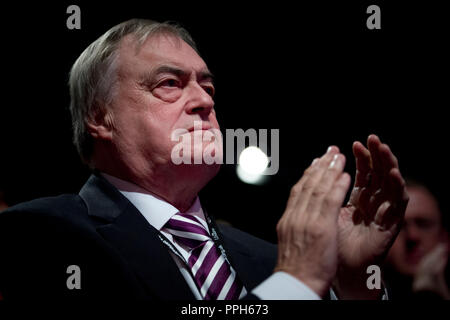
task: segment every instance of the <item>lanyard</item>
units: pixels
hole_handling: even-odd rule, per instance
[[[227,256],[226,251],[224,247],[221,239],[217,230],[217,226],[214,220],[213,221],[205,211],[206,222],[210,231],[211,238],[213,241],[215,246],[219,249],[221,254],[229,265],[232,266]],[[167,238],[164,234],[158,230],[158,237],[163,244],[171,250],[171,252],[181,259],[188,267],[189,271],[191,269],[183,256],[175,246]]]

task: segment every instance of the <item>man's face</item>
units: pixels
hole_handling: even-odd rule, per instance
[[[148,38],[138,51],[133,38],[125,37],[121,43],[117,62],[118,68],[118,83],[112,105],[114,129],[113,134],[113,143],[122,161],[132,170],[140,176],[145,176],[152,171],[159,171],[163,177],[166,171],[190,175],[189,171],[199,173],[198,164],[194,171],[194,165],[176,166],[172,163],[171,152],[178,141],[173,141],[172,134],[177,128],[191,130],[194,126],[194,122],[202,124],[204,129],[219,129],[214,109],[212,76],[202,58],[184,41],[173,36],[157,35]],[[215,176],[220,165],[208,165],[202,164],[201,174]],[[192,149],[202,149],[209,145],[208,141],[192,143]],[[222,153],[222,145],[217,144],[217,152]],[[190,136],[194,142],[194,131],[185,134]]]
[[[410,199],[405,214],[405,223],[398,237],[394,243],[389,253],[388,258],[391,265],[399,272],[406,275],[413,275],[416,271],[418,265],[423,256],[430,252],[439,242],[443,240],[443,231],[441,227],[441,219],[438,205],[434,197],[425,189],[421,187],[409,187],[407,189]]]

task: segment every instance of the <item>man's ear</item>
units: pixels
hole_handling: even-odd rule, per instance
[[[112,139],[112,133],[114,125],[113,124],[113,119],[112,112],[107,110],[103,107],[95,108],[96,112],[87,119],[86,123],[87,129],[90,135],[95,138],[99,139],[110,140]]]

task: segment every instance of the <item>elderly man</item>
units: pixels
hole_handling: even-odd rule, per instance
[[[230,227],[217,227],[210,214],[204,211],[197,194],[219,171],[219,163],[175,164],[172,158],[173,149],[178,142],[173,139],[173,131],[187,129],[178,137],[201,135],[209,129],[219,129],[214,108],[214,84],[211,74],[188,33],[180,27],[165,23],[134,19],[115,26],[88,47],[75,62],[70,74],[71,106],[75,143],[82,158],[93,170],[93,174],[78,194],[36,200],[13,207],[0,215],[0,252],[2,256],[0,289],[5,297],[42,296],[70,297],[75,296],[122,297],[144,299],[317,299],[327,296],[330,291],[340,299],[381,299],[384,290],[367,288],[367,266],[380,263],[397,235],[408,199],[395,155],[374,135],[368,136],[367,147],[356,141],[353,146],[357,167],[355,183],[348,205],[341,207],[351,182],[350,176],[344,172],[345,158],[334,145],[323,155],[315,160],[292,190],[284,213],[277,226],[278,247]],[[190,147],[193,154],[211,147],[210,141],[187,139],[195,142]],[[222,153],[222,145],[216,139],[210,152],[216,156]],[[194,122],[201,123],[200,130],[195,130]]]

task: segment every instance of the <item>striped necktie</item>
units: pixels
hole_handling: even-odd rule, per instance
[[[205,222],[196,216],[182,213],[177,213],[165,224],[165,230],[171,234],[176,242],[189,248],[189,255],[186,263],[191,270],[196,284],[205,300],[236,300],[247,293],[245,289],[228,263],[216,247],[209,234]]]

